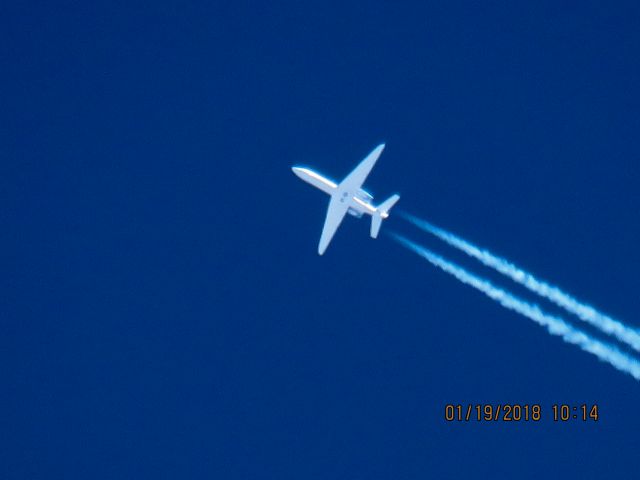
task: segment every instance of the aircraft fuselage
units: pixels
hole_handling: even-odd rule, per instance
[[[344,191],[336,192],[339,187],[335,182],[308,168],[302,167],[292,167],[293,172],[301,179],[328,194],[331,195],[338,193],[340,202],[343,203],[347,202],[349,208],[348,213],[359,218],[364,214],[373,215],[376,211],[376,207],[371,204],[372,195],[360,188],[353,192],[344,189]],[[385,212],[383,219],[389,215]]]

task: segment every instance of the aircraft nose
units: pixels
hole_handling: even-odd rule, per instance
[[[297,175],[298,177],[303,178],[303,170],[305,170],[301,167],[292,167],[292,169],[293,173]]]

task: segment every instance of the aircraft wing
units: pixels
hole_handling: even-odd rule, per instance
[[[349,207],[347,202],[341,202],[337,195],[332,195],[327,212],[319,244],[318,251],[319,255],[322,255],[325,251],[335,233],[345,216]]]
[[[359,165],[350,173],[347,176],[340,184],[340,188],[344,188],[348,191],[353,191],[359,189],[364,183],[366,179],[382,152],[386,144],[381,144],[374,149],[365,159],[361,161]]]

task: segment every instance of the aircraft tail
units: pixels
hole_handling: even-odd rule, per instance
[[[371,227],[370,234],[372,238],[377,238],[381,225],[383,219],[386,219],[389,215],[389,211],[395,204],[400,198],[396,193],[382,203],[376,208],[376,212],[372,216]]]

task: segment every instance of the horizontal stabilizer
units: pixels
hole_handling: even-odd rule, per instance
[[[376,212],[372,216],[370,235],[373,238],[377,238],[379,231],[381,227],[382,220],[387,218],[389,214],[389,210],[395,205],[400,198],[400,195],[395,194],[381,204],[376,208]]]
[[[372,216],[370,235],[373,238],[377,238],[381,225],[382,221],[382,217],[376,214]]]

